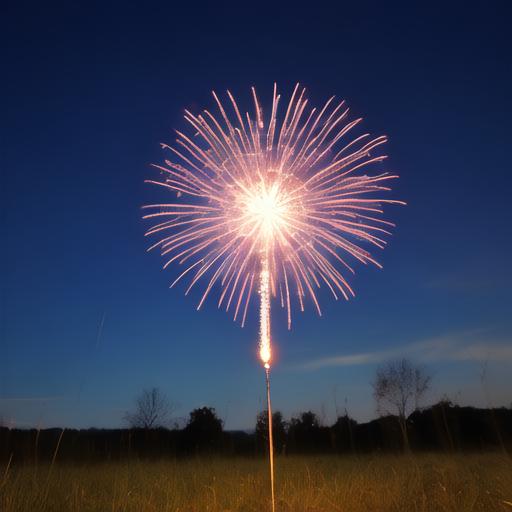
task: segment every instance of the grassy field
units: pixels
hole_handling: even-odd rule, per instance
[[[218,458],[168,462],[109,463],[79,467],[62,465],[2,469],[0,473],[0,511],[5,512],[60,512],[71,511],[112,512],[187,511],[194,512],[269,511],[267,468],[264,460]],[[512,459],[497,454],[448,456],[439,455],[342,457],[290,457],[277,459],[277,511],[298,512],[342,511],[346,512],[375,511],[512,511]]]

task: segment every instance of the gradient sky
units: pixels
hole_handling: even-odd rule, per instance
[[[230,89],[239,97],[248,98],[250,85],[255,85],[265,106],[270,100],[274,80],[286,96],[298,80],[307,87],[313,105],[335,94],[346,99],[355,116],[363,115],[366,130],[389,135],[390,168],[402,176],[393,194],[410,205],[388,209],[388,216],[398,224],[389,246],[380,256],[384,271],[361,266],[351,282],[358,296],[352,302],[335,302],[322,292],[324,317],[318,318],[310,306],[304,314],[296,313],[291,333],[279,313],[273,319],[277,358],[273,375],[273,403],[287,416],[312,408],[328,423],[345,408],[361,422],[375,416],[370,383],[378,363],[403,355],[426,366],[433,376],[430,403],[445,395],[460,404],[505,405],[512,403],[511,210],[510,127],[512,79],[509,2],[347,3],[280,6],[259,4],[206,7],[190,1],[179,6],[169,2],[76,2],[3,4],[0,20],[3,55],[1,146],[1,298],[0,419],[15,426],[117,426],[142,388],[159,386],[177,406],[175,417],[185,417],[194,406],[213,405],[230,429],[253,427],[256,413],[263,408],[264,380],[256,355],[257,325],[255,311],[243,330],[211,302],[196,313],[194,297],[183,297],[183,288],[167,289],[176,272],[162,270],[158,254],[147,254],[140,205],[154,201],[156,191],[142,181],[155,175],[148,164],[163,161],[159,143],[173,141],[172,128],[183,128],[182,110],[212,107],[210,91]]]

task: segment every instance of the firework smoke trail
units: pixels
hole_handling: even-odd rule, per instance
[[[321,315],[317,291],[324,284],[335,299],[355,295],[344,275],[353,272],[352,261],[381,266],[363,245],[385,248],[384,238],[393,224],[381,218],[384,204],[404,204],[399,201],[380,198],[381,194],[390,190],[386,183],[398,177],[386,171],[371,175],[366,174],[368,168],[385,160],[386,156],[375,154],[387,140],[385,136],[371,138],[368,133],[350,138],[350,133],[362,119],[348,120],[349,110],[343,101],[337,103],[331,97],[321,109],[309,108],[304,89],[296,84],[281,121],[277,114],[281,98],[274,86],[270,116],[266,121],[254,87],[252,93],[255,115],[243,114],[231,93],[227,93],[232,114],[228,112],[217,95],[213,93],[218,115],[206,110],[197,115],[185,110],[185,119],[195,134],[190,136],[178,131],[174,146],[161,145],[173,154],[173,160],[166,159],[162,165],[154,165],[161,173],[160,180],[146,180],[177,194],[176,202],[144,206],[150,211],[143,218],[158,221],[145,234],[159,238],[148,250],[157,248],[166,259],[164,269],[173,263],[183,265],[183,270],[170,286],[189,277],[186,295],[201,279],[205,284],[198,306],[198,310],[216,286],[219,290],[218,308],[223,307],[244,325],[251,298],[258,293],[260,298],[260,357],[266,369],[269,424],[271,429],[269,374],[272,357],[270,323],[271,298],[278,298],[287,315],[288,328],[292,327],[292,303],[297,303],[302,312],[308,297]]]

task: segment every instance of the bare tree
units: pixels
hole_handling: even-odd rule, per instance
[[[375,380],[373,384],[374,394],[379,414],[392,414],[397,415],[403,440],[404,449],[409,450],[409,443],[406,420],[410,413],[418,408],[421,400],[424,396],[430,386],[431,378],[420,366],[414,366],[408,359],[400,359],[402,360],[392,361],[377,369]]]
[[[169,416],[172,412],[173,408],[164,394],[156,387],[151,389],[143,390],[141,394],[136,400],[135,412],[125,412],[124,420],[133,428],[141,428],[148,429],[166,426],[170,420]]]

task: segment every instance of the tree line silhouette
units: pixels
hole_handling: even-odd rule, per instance
[[[373,388],[379,418],[365,423],[358,423],[345,412],[331,426],[323,425],[315,413],[307,411],[285,421],[280,411],[274,412],[272,422],[275,453],[283,455],[292,454],[353,454],[373,452],[434,451],[499,450],[512,453],[512,407],[482,409],[455,405],[446,399],[426,408],[421,408],[420,403],[429,387],[431,379],[422,367],[416,366],[406,359],[398,359],[377,368]],[[173,406],[157,387],[144,391],[137,397],[133,411],[125,413],[124,418],[129,428],[121,429],[60,429],[28,430],[0,428],[0,458],[12,462],[35,462],[52,460],[93,461],[145,458],[181,457],[202,454],[242,455],[259,456],[268,451],[268,415],[266,409],[258,414],[254,432],[226,431],[214,408],[204,407],[191,410],[186,426],[171,425]]]
[[[0,459],[13,462],[35,463],[54,460],[80,462],[118,460],[134,458],[147,459],[167,458],[209,454],[260,456],[267,452],[267,421],[266,410],[258,415],[254,432],[226,431],[214,408],[204,407],[192,410],[186,425],[182,428],[77,429],[18,429],[0,428]],[[415,411],[406,418],[408,441],[407,449],[414,451],[438,451],[452,452],[474,450],[501,450],[512,454],[512,408],[481,409],[472,407],[462,407],[445,400],[430,407]],[[286,422],[280,412],[273,413],[273,426],[275,449],[278,454],[359,454],[373,452],[401,452],[404,448],[402,427],[397,416],[384,416],[366,423],[359,423],[345,414],[328,426],[322,424],[315,413],[307,411]]]

